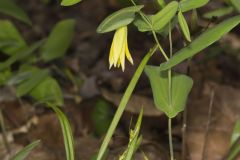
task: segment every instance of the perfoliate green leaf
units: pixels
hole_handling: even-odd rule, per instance
[[[231,3],[238,12],[240,13],[240,1],[238,0],[230,0]]]
[[[152,29],[150,25],[144,21],[140,15],[137,15],[133,23],[134,23],[134,24],[138,29],[138,31],[142,32],[151,31]],[[154,15],[147,15],[148,20],[151,22],[152,22],[152,16]]]
[[[159,67],[151,66],[145,66],[145,71],[150,81],[154,99],[155,104],[158,109],[166,114],[169,118],[173,118],[180,112],[184,110],[188,96],[193,84],[193,82],[191,78],[185,75],[178,74],[174,73],[172,75],[172,84],[171,97],[169,97],[168,84],[168,73],[165,71],[160,72]],[[169,100],[170,99],[173,101],[169,102]]]
[[[134,24],[138,29],[141,32],[151,31],[153,26],[153,29],[157,32],[161,31],[173,18],[175,15],[178,9],[178,2],[174,1],[168,4],[160,11],[154,15],[147,16],[152,26],[152,27],[147,23],[143,20],[141,16],[137,16],[135,22],[134,20]]]
[[[33,88],[29,94],[32,97],[39,102],[50,103],[56,106],[63,106],[64,102],[61,89],[57,81],[51,77],[47,77],[35,87]]]
[[[134,22],[133,21],[135,17],[135,13],[140,11],[143,7],[143,5],[137,5],[139,6],[135,6],[124,8],[120,10],[115,12],[109,16],[101,23],[97,29],[97,32],[100,33],[104,33],[113,31],[121,27],[126,26],[132,22]]]
[[[203,33],[196,39],[190,43],[190,45],[184,48],[179,51],[167,62],[161,64],[160,66],[160,70],[166,70],[171,68],[185,60],[193,56],[209,46],[220,39],[220,38],[231,30],[238,25],[239,25],[240,21],[240,16],[236,16],[234,17],[229,19],[209,29]]]
[[[191,42],[191,40],[189,28],[185,18],[181,11],[181,9],[178,13],[178,19],[180,26],[181,29],[184,35],[187,40],[187,41]]]
[[[11,22],[6,20],[0,20],[0,42],[2,45],[2,47],[0,47],[0,50],[5,53],[9,55],[12,55],[24,48],[26,48],[26,44],[24,40],[20,34],[19,33],[19,32]],[[0,3],[0,7],[1,9],[1,5]]]
[[[25,12],[17,5],[13,2],[15,1],[9,0],[0,0],[0,12],[4,13],[5,14],[9,15],[13,17],[30,25],[31,25],[31,22],[29,18]]]
[[[223,7],[225,8],[220,8],[216,10],[208,12],[203,15],[204,18],[210,19],[214,17],[217,17],[218,18],[229,14],[233,12],[234,8],[233,10],[233,7]]]
[[[51,104],[49,104],[49,108],[50,106],[55,112],[57,116],[61,126],[64,139],[64,142],[67,160],[74,160],[75,158],[74,144],[73,135],[72,131],[71,126],[67,118],[63,112],[57,107]]]
[[[27,79],[18,85],[17,88],[16,93],[18,97],[24,96],[25,95],[32,91],[32,89],[36,87],[38,85],[45,79],[46,79],[48,75],[48,71],[46,70],[35,70],[37,71],[32,71],[32,76],[28,79]]]
[[[39,145],[40,141],[41,140],[36,140],[38,141],[35,141],[25,147],[21,150],[14,156],[10,159],[12,160],[25,160],[32,150],[38,145]]]
[[[175,15],[178,9],[179,4],[178,3],[177,1],[173,1],[171,2],[164,7],[161,11],[154,15],[153,15],[151,19],[152,21],[153,28],[155,31],[160,30],[170,22],[171,20]]]
[[[75,22],[76,24],[75,20],[69,19],[68,20],[64,20],[58,23],[54,28],[50,34],[48,38],[43,46],[41,50],[43,59],[46,61],[50,61],[57,58],[64,56],[72,41],[74,34]]]
[[[174,17],[171,21],[171,27],[170,25],[166,25],[165,27],[158,31],[155,32],[166,38],[169,34],[169,28],[170,26],[172,31],[178,23],[178,21],[177,17]]]
[[[81,2],[81,0],[62,0],[61,5],[64,6],[70,6],[75,4]]]
[[[182,12],[184,12],[198,8],[199,8],[205,5],[210,1],[208,0],[184,0],[180,1],[180,7]]]

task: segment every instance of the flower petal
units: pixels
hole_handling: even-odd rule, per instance
[[[128,47],[128,41],[126,38],[126,46],[125,44],[126,47],[125,48],[126,56],[129,62],[133,65],[133,60],[131,56],[131,54]]]
[[[125,48],[126,48],[124,45],[124,49],[120,56],[120,60],[122,69],[124,72],[125,68]],[[124,43],[126,46],[126,42],[127,36]]]
[[[114,62],[114,66],[116,66],[119,58],[120,58],[121,53],[124,52],[125,49],[124,46],[125,45],[124,42],[126,35],[127,31],[127,27],[125,26],[126,27],[122,27],[118,29],[115,33],[113,41],[114,45],[113,49],[114,57],[113,55]]]
[[[114,57],[113,53],[114,54],[113,50],[114,46],[114,43],[112,42],[110,51],[109,56],[109,68],[110,70],[113,65],[114,63],[113,55]]]

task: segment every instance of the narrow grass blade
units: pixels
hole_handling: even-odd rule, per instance
[[[13,157],[12,156],[11,160],[24,160],[34,148],[38,145],[39,145],[40,141],[41,140],[36,140],[38,141],[34,141],[34,142],[30,144],[25,147],[20,151]]]
[[[52,108],[55,112],[56,113],[59,120],[61,126],[64,139],[65,150],[66,152],[67,160],[73,160],[75,159],[74,144],[73,140],[73,136],[70,124],[67,118],[63,112],[57,107],[50,104],[48,104],[50,108]]]

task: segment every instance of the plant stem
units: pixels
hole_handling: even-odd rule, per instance
[[[172,72],[170,68],[168,71],[168,102],[170,108],[172,105]],[[169,125],[168,123],[169,129],[168,127],[169,133],[169,138],[170,154],[171,160],[174,160],[173,144],[172,139],[172,134],[171,132],[172,128],[171,124],[171,120],[169,117]],[[167,62],[168,60],[169,62],[169,59],[166,53],[163,49],[162,46],[161,46],[156,34],[154,30],[152,28],[152,33],[157,44],[159,49],[165,58]],[[171,30],[171,21],[169,24],[169,38],[170,50],[169,48],[170,52],[170,58],[172,57],[173,51],[172,37]]]
[[[171,160],[174,160],[173,144],[172,139],[172,126],[171,122],[172,124],[171,118],[169,118],[168,126],[170,127],[168,128],[169,134],[169,144],[170,154]],[[169,100],[169,104],[171,108],[172,104],[172,72],[170,68],[168,71],[168,90],[169,96],[168,94]],[[171,26],[171,22],[169,22],[169,42],[170,48],[169,46],[170,54],[170,58],[172,57],[173,51],[172,35],[171,28],[172,28]]]
[[[137,83],[143,71],[145,66],[150,58],[155,52],[157,49],[157,45],[155,45],[146,55],[143,59],[138,67],[127,88],[122,98],[118,108],[113,119],[106,135],[100,148],[98,155],[97,160],[101,160],[105,152],[113,134],[121,117],[126,106],[130,98]]]
[[[172,120],[170,117],[168,120],[168,127],[169,141],[170,155],[170,159],[173,160],[174,160],[173,144],[172,141]]]
[[[157,37],[156,33],[152,28],[152,33],[157,44],[159,49],[163,55],[167,62],[169,59],[166,53],[163,49]]]

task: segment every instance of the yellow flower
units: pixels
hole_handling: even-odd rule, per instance
[[[121,65],[123,72],[125,68],[125,56],[131,64],[133,64],[133,60],[130,53],[128,48],[127,33],[127,25],[116,30],[112,43],[109,56],[109,70],[112,66],[116,67],[120,67]]]

